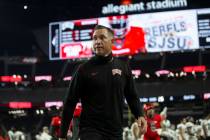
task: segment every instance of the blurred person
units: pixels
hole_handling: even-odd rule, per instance
[[[187,136],[186,131],[186,126],[187,120],[188,119],[184,118],[183,119],[182,118],[180,122],[177,126],[177,127],[176,131],[178,140],[185,140],[186,138],[186,134]]]
[[[148,125],[147,126],[147,131],[144,135],[144,140],[160,140],[160,135],[159,135],[161,127],[161,125],[162,121],[166,118],[167,108],[167,107],[164,108],[161,114],[157,114],[155,111],[155,107],[159,106],[158,105],[157,103],[147,103],[149,104],[145,104],[144,107],[145,117]]]
[[[52,106],[51,109],[51,110],[55,110],[53,112],[53,117],[51,119],[50,127],[49,131],[50,135],[54,138],[52,139],[58,139],[58,138],[60,134],[61,117],[62,112],[62,108],[61,107],[58,111],[56,108],[56,106]]]
[[[197,138],[194,124],[190,121],[186,123],[186,137],[184,137],[188,140],[198,140],[198,138]]]
[[[177,128],[178,126],[180,128],[181,126],[184,130],[186,127],[187,119],[186,118],[182,118],[179,124],[177,124]]]
[[[41,139],[39,140],[51,140],[52,138],[53,137],[49,134],[49,130],[47,126],[45,126],[42,128],[42,132],[39,138]]]
[[[171,124],[169,120],[163,120],[161,126],[161,132],[160,133],[161,139],[165,138],[167,140],[177,140],[177,137],[175,131],[170,128],[171,126]]]
[[[129,127],[125,127],[123,130],[123,140],[133,140],[132,138],[131,129],[130,131]]]
[[[136,140],[137,140],[141,138],[141,135],[139,131],[138,123],[135,121],[134,121],[131,126],[131,133],[133,138],[131,139]]]
[[[68,127],[69,127],[69,123],[73,115],[73,112],[77,102],[81,99],[82,107],[82,111],[80,119],[80,140],[98,140],[107,139],[118,140],[122,140],[122,131],[123,113],[124,95],[129,106],[137,121],[141,133],[144,133],[146,130],[146,122],[143,116],[139,99],[137,95],[132,76],[130,67],[124,62],[112,56],[112,49],[114,38],[114,34],[111,29],[101,25],[97,25],[94,30],[93,37],[93,49],[96,56],[93,57],[85,63],[81,64],[72,79],[66,100],[64,106],[62,117],[61,126],[61,133],[60,140],[65,140]]]
[[[185,140],[186,138],[185,128],[181,125],[178,125],[177,128],[176,132],[177,134],[177,140]]]
[[[204,131],[201,124],[203,122],[201,121],[203,120],[199,119],[195,121],[195,126],[194,124],[195,132],[197,134],[195,134],[198,140],[205,140],[205,136]]]
[[[195,119],[191,116],[188,116],[187,118],[187,122],[190,122],[194,124],[195,123]]]
[[[17,128],[17,132],[16,130],[14,134],[15,135],[15,139],[18,140],[26,140],[26,138],[25,134],[22,130],[18,129]]]
[[[114,33],[114,40],[112,50],[113,54],[118,56],[119,55],[133,55],[139,52],[144,52],[146,51],[145,46],[144,32],[142,28],[138,27],[133,27],[135,26],[128,27],[129,22],[128,15],[120,15],[116,16],[110,16],[109,19],[109,24],[112,29]]]
[[[43,132],[39,131],[38,134],[35,135],[35,139],[37,140],[41,140],[41,133]]]
[[[9,140],[9,137],[5,128],[1,123],[0,128],[0,140]]]
[[[171,124],[170,129],[174,131],[176,130],[176,125],[175,124]]]
[[[195,128],[196,134],[195,134],[198,140],[206,140],[203,129],[201,125],[197,125]]]
[[[16,129],[13,125],[8,132],[9,139],[11,140],[15,140],[15,135]]]
[[[76,107],[74,111],[73,117],[71,122],[70,125],[69,129],[68,134],[69,139],[73,140],[77,140],[79,135],[79,120],[82,108],[81,103],[77,103]],[[59,115],[55,115],[51,120],[50,129],[50,133],[53,137],[55,139],[59,138],[60,132],[61,118],[62,108],[59,112]]]
[[[61,121],[61,113],[60,111],[59,115],[56,115],[52,117],[50,127],[50,133],[53,137],[53,139],[57,139],[59,137],[59,133]]]
[[[203,128],[204,132],[204,133],[206,140],[210,140],[210,113],[202,122],[202,124],[201,124]]]
[[[12,126],[10,130],[8,131],[9,139],[12,140],[25,140],[25,134],[20,130],[13,126]]]

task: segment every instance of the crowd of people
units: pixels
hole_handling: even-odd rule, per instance
[[[170,120],[167,117],[167,113],[166,115],[167,108],[164,108],[162,112],[159,114],[156,113],[155,106],[150,105],[146,105],[144,109],[147,122],[148,126],[147,127],[147,132],[144,134],[140,134],[138,130],[138,127],[136,127],[136,122],[135,122],[130,126],[132,127],[125,127],[123,131],[123,140],[209,140],[210,138],[210,114],[204,117],[205,118],[200,118],[196,120],[193,117],[189,116],[182,119],[181,119],[180,123],[176,124],[172,124]]]
[[[162,140],[209,140],[210,138],[210,114],[203,119],[199,119],[195,121],[190,117],[183,118],[181,122],[180,123],[176,125],[171,123],[170,120],[167,119],[162,121],[161,123],[161,127],[158,129],[154,129],[153,132],[156,135],[150,135],[150,138],[145,138],[145,135],[137,135],[138,129],[137,131],[135,127],[135,123],[129,128],[130,127],[125,127],[123,133],[123,140],[157,140],[155,139]]]
[[[138,125],[135,120],[130,126],[125,126],[123,129],[122,139],[125,140],[210,140],[210,114],[205,116],[206,117],[194,119],[192,116],[188,116],[181,119],[179,123],[176,124],[171,122],[169,117],[167,115],[167,107],[164,107],[162,111],[157,111],[158,104],[150,104],[152,103],[144,105],[144,115],[147,121],[147,132],[144,134],[140,134]],[[40,131],[34,135],[30,133],[26,133],[25,129],[20,129],[13,127],[7,130],[1,126],[1,133],[0,140],[58,140],[59,136],[60,120],[59,115],[51,117],[51,123],[42,127]],[[72,121],[67,136],[68,136],[67,140],[79,140],[78,130],[79,124]],[[75,112],[78,116],[74,116],[79,120],[78,109],[79,107],[81,112],[80,103],[75,110]]]

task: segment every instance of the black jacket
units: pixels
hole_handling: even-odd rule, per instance
[[[80,119],[80,130],[88,128],[96,131],[99,133],[110,136],[121,136],[122,134],[123,111],[124,97],[125,97],[130,108],[135,117],[137,118],[142,115],[142,111],[138,97],[136,91],[130,68],[126,63],[122,61],[112,57],[112,53],[106,57],[96,56],[80,66],[76,72],[71,82],[67,97],[64,106],[62,121],[61,126],[61,136],[62,138],[66,137],[67,130],[70,122],[72,118],[75,106],[79,99],[81,99],[82,107],[82,111]]]

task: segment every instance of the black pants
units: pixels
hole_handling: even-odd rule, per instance
[[[118,137],[106,136],[94,131],[87,131],[80,133],[80,140],[122,140],[122,137]]]

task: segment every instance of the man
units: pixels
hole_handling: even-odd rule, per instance
[[[71,120],[76,103],[81,99],[82,107],[82,112],[80,118],[80,140],[102,140],[106,139],[117,140],[122,140],[122,131],[123,111],[124,95],[128,103],[132,112],[137,120],[141,132],[144,133],[146,130],[146,122],[143,116],[139,100],[137,96],[130,68],[123,62],[119,60],[112,57],[112,49],[114,37],[113,31],[105,26],[97,25],[94,30],[93,37],[93,49],[96,55],[88,61],[80,66],[74,76],[71,82],[64,108],[62,116],[61,127],[61,133],[60,140],[65,140],[66,135],[70,120]]]
[[[163,120],[161,126],[161,133],[160,131],[161,139],[165,140],[163,139],[170,140],[177,140],[177,136],[175,131],[170,128],[171,126],[171,124],[169,120]]]
[[[58,114],[58,115],[53,116],[51,120],[50,127],[50,135],[51,135],[54,137],[52,138],[56,140],[59,136],[59,131],[61,123],[61,115],[60,110]]]
[[[42,128],[42,132],[40,136],[40,140],[52,140],[52,136],[49,134],[49,130],[47,126],[45,126]]]
[[[204,120],[203,119],[202,125],[204,132],[204,134],[206,138],[206,140],[210,140],[210,114],[208,115],[207,116]]]
[[[147,125],[148,124],[146,133],[144,135],[144,140],[160,140],[160,135],[159,135],[161,127],[161,123],[166,117],[167,108],[166,106],[160,114],[155,113],[155,107],[158,106],[156,103],[149,103],[151,104],[146,104],[144,105],[145,117],[147,121]]]
[[[139,130],[138,123],[137,122],[133,122],[131,126],[131,133],[133,138],[131,139],[133,140],[137,140],[141,139],[142,134],[138,132],[140,131]]]

